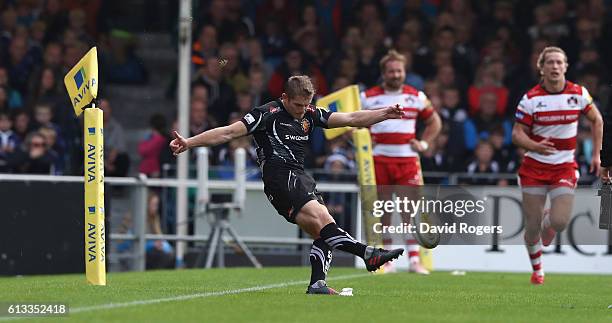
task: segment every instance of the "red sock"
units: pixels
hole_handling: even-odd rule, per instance
[[[543,271],[541,258],[542,254],[542,244],[540,239],[535,243],[531,243],[526,242],[526,246],[532,267],[534,273],[535,271],[539,276],[544,276],[544,271]]]
[[[406,243],[408,254],[408,258],[410,263],[420,262],[420,249],[419,245],[416,240],[412,239],[408,239],[407,238]]]

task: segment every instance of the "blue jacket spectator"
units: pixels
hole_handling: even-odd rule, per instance
[[[497,98],[494,93],[486,93],[481,96],[480,103],[479,113],[474,117],[467,119],[464,124],[465,145],[468,150],[473,151],[480,140],[488,140],[493,130],[501,126],[504,130],[504,145],[508,145],[511,144],[512,125],[510,121],[502,118],[496,115],[496,108]]]

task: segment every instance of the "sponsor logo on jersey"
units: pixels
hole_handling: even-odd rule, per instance
[[[536,106],[536,108],[542,108],[546,107],[546,104],[545,104],[541,101],[540,100]]]
[[[308,135],[303,136],[293,135],[286,134],[285,137],[286,140],[302,141],[306,141],[310,138],[309,137]]]
[[[269,111],[270,113],[274,113],[280,110],[280,108],[275,106],[270,106]]]
[[[249,113],[245,115],[244,118],[249,125],[253,123],[254,122],[255,122],[254,116]]]
[[[576,114],[570,115],[540,115],[536,113],[536,121],[542,122],[546,122],[567,121],[576,121],[579,117],[580,116]]]

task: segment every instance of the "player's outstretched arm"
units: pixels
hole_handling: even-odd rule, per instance
[[[331,114],[328,121],[328,128],[334,128],[347,126],[356,127],[368,127],[376,123],[389,119],[399,119],[403,116],[403,112],[397,104],[396,106],[373,110],[364,110],[348,113],[344,113],[336,112]]]
[[[529,127],[518,122],[514,124],[512,132],[512,140],[514,144],[518,146],[523,148],[528,151],[533,151],[543,155],[550,155],[556,152],[554,145],[548,138],[546,138],[539,142],[534,141],[529,137],[528,133],[531,129]]]
[[[594,104],[592,104],[592,108],[586,113],[586,117],[591,123],[591,129],[593,145],[592,156],[590,166],[590,173],[600,174],[600,158],[601,160],[600,151],[602,146],[603,128],[603,119],[600,112]]]
[[[247,130],[244,124],[240,120],[230,125],[216,128],[206,131],[192,137],[186,138],[182,137],[178,132],[174,131],[173,134],[175,138],[169,144],[170,148],[175,156],[191,148],[200,147],[208,147],[222,144],[247,134]]]

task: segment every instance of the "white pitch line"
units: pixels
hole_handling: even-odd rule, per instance
[[[70,308],[69,311],[69,315],[73,314],[107,309],[111,309],[146,305],[167,302],[188,300],[192,299],[219,296],[238,294],[265,290],[309,283],[309,281],[296,281],[281,283],[259,286],[230,290],[202,293],[191,294],[178,296],[145,300],[141,300],[119,303],[112,303],[89,306],[84,307]],[[332,277],[328,280],[333,281],[371,276],[371,274],[354,274],[350,275],[347,275]],[[19,319],[33,318],[35,317],[0,317],[0,321]]]

